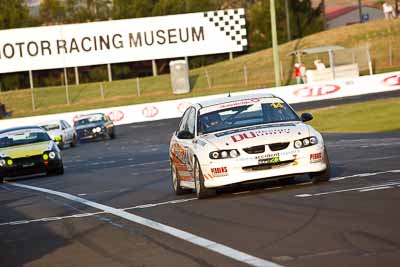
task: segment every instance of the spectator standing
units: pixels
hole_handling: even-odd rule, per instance
[[[394,17],[394,10],[391,4],[386,2],[384,2],[383,5],[382,5],[385,18],[385,19],[389,20],[387,19],[393,19]]]
[[[294,72],[296,80],[297,85],[298,84],[301,84],[302,82],[301,76],[301,72],[300,67],[301,67],[299,63],[295,63],[294,68]]]

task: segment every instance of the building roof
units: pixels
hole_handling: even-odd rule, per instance
[[[330,6],[326,8],[326,19],[329,21],[346,14],[358,9],[358,5],[354,5],[350,6]],[[377,9],[376,7],[368,5],[362,5],[362,8],[367,8],[365,7]]]

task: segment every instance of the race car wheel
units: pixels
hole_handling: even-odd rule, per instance
[[[110,135],[111,140],[112,139],[115,139],[115,132],[114,127]]]
[[[172,184],[174,191],[176,195],[180,195],[188,193],[192,192],[190,191],[192,190],[185,189],[180,186],[180,179],[178,173],[177,173],[175,165],[171,162],[171,170]]]
[[[75,147],[78,141],[77,138],[78,137],[74,134],[72,139],[71,146],[71,147]]]
[[[61,140],[58,144],[59,149],[62,150],[64,147],[64,142],[62,141]]]
[[[56,169],[47,171],[47,175],[49,176],[60,175],[64,174],[64,168],[62,164],[61,167],[60,167]]]
[[[195,159],[194,173],[195,187],[196,194],[198,199],[202,199],[214,196],[216,195],[216,189],[212,188],[206,188],[204,185],[204,177],[202,173],[200,165],[197,159]]]
[[[325,159],[325,160],[327,167],[324,171],[310,174],[312,183],[315,184],[317,184],[323,182],[329,181],[331,174],[331,172],[330,163],[326,147],[324,151]]]

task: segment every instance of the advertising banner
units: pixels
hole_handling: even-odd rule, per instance
[[[0,31],[0,73],[93,65],[181,57],[242,51],[247,49],[247,35],[244,9],[231,9],[226,10],[134,19],[115,20],[98,22],[4,30]]]
[[[400,91],[400,72],[393,72],[391,73],[380,74],[369,76],[364,76],[350,80],[337,80],[324,83],[309,85],[306,84],[266,89],[259,89],[234,93],[231,95],[272,94],[281,98],[290,104],[324,100],[376,93],[394,91]],[[116,125],[175,118],[181,117],[185,110],[193,103],[220,98],[226,100],[228,93],[225,94],[213,95],[175,100],[107,108],[48,115],[13,119],[1,120],[0,129],[8,128],[18,126],[33,125],[50,120],[64,119],[72,124],[81,115],[100,112],[109,115]]]

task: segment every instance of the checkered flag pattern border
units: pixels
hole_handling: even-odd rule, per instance
[[[247,50],[247,44],[248,46],[247,37],[245,14],[244,9],[228,9],[230,10],[225,10],[206,12],[204,13],[204,17],[211,23],[221,31],[233,41],[235,41],[237,45],[242,46],[242,50]]]

